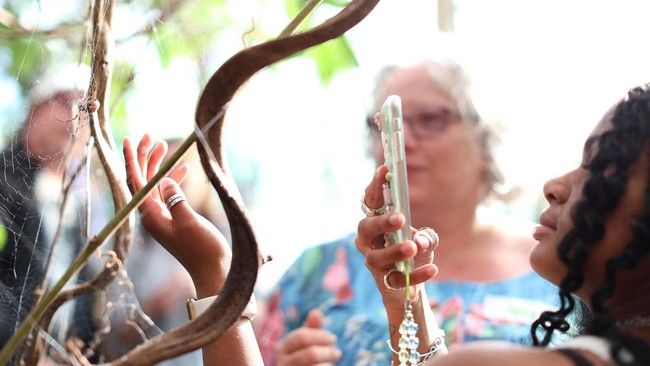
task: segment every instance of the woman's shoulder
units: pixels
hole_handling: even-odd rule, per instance
[[[448,354],[442,357],[434,358],[426,365],[435,366],[467,366],[471,365],[492,366],[518,366],[522,365],[531,366],[545,366],[549,365],[560,366],[575,366],[571,360],[550,348],[520,346],[509,342],[499,341],[481,341],[467,343],[457,346]]]
[[[580,335],[569,340],[564,343],[557,346],[558,350],[572,350],[591,362],[594,365],[607,365],[613,362],[610,349],[610,342],[604,338],[591,335]]]

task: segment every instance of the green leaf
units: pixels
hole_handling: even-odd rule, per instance
[[[195,59],[200,59],[218,36],[226,29],[232,27],[233,22],[224,8],[223,1],[217,3],[199,2],[183,7],[177,16],[158,26],[152,38],[159,55],[161,63],[164,67],[168,66],[171,60],[176,57],[185,56]]]
[[[339,71],[358,66],[355,55],[346,38],[343,36],[312,48],[304,52],[301,56],[308,57],[312,59],[316,64],[320,78],[324,84],[328,84]],[[347,5],[350,1],[338,0],[324,0],[323,2],[306,21],[301,28],[312,28],[320,24],[325,20],[332,16],[342,8]],[[287,13],[291,18],[295,17],[308,0],[286,0],[285,5]]]
[[[6,244],[8,236],[8,232],[6,227],[4,226],[2,222],[0,222],[0,251],[2,251]]]
[[[285,4],[285,8],[288,16],[292,19],[298,14],[300,10],[304,5],[304,3],[308,0],[286,0]]]
[[[340,37],[322,44],[307,51],[305,55],[315,61],[322,82],[327,85],[333,78],[340,71],[358,66],[358,62],[346,38]]]

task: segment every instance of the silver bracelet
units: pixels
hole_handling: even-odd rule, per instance
[[[444,340],[445,332],[441,329],[436,329],[435,332],[435,337],[433,342],[428,352],[419,355],[419,359],[417,363],[411,365],[415,366],[421,366],[425,365],[427,361],[433,357],[444,345]],[[400,356],[399,352],[392,348],[391,339],[387,340],[387,344],[393,354]],[[400,358],[401,365],[406,365],[407,360],[401,360]]]

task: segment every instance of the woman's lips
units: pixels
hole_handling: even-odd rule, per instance
[[[542,237],[551,233],[555,230],[548,226],[542,225],[541,225],[534,228],[532,235],[535,240],[540,241]]]
[[[542,237],[551,233],[555,232],[555,221],[550,218],[550,214],[546,211],[541,214],[540,219],[540,226],[538,226],[534,229],[532,234],[534,239],[539,241]]]

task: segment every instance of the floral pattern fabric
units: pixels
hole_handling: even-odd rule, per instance
[[[275,345],[285,334],[301,326],[308,312],[315,308],[321,309],[325,317],[324,328],[337,335],[337,345],[344,353],[338,365],[363,366],[383,366],[391,364],[391,353],[385,341],[389,338],[386,315],[380,294],[370,273],[365,267],[364,258],[354,245],[354,234],[340,240],[307,249],[292,265],[282,277],[273,293],[267,299],[266,313],[255,321],[256,331],[266,365],[275,365]],[[531,344],[530,325],[543,310],[557,309],[558,299],[558,288],[532,272],[519,277],[502,281],[486,283],[447,281],[426,283],[426,291],[440,327],[446,332],[446,343],[452,348],[454,344],[482,339],[499,339],[521,344]]]

